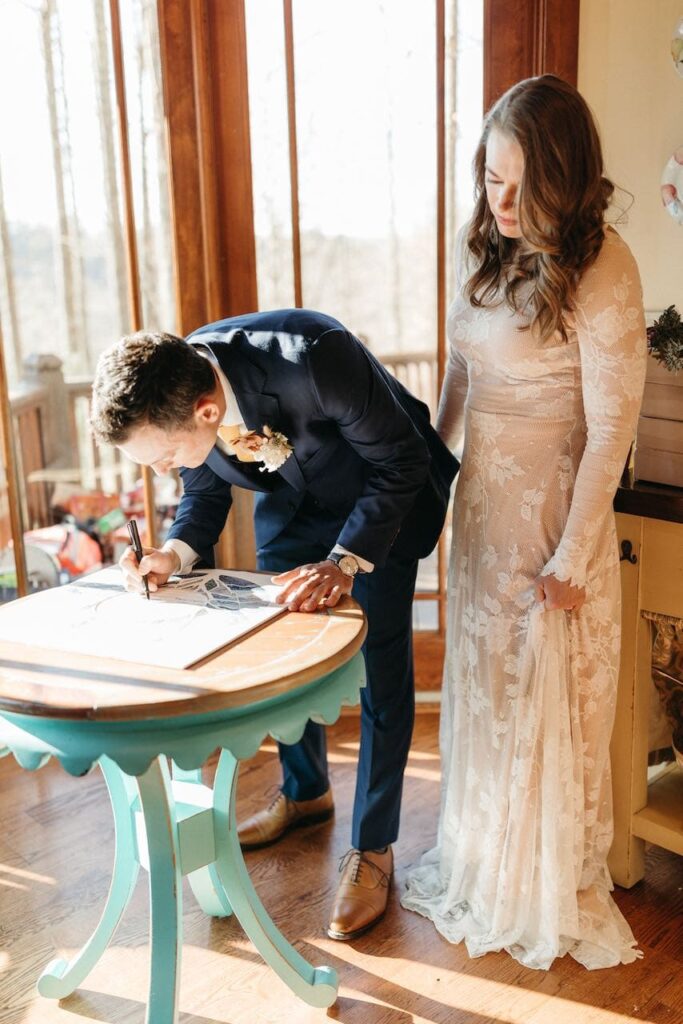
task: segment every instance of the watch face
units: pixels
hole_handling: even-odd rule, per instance
[[[358,564],[355,558],[348,555],[344,555],[339,559],[338,566],[345,575],[350,576],[355,576],[358,571]]]

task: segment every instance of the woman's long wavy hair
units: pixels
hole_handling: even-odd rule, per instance
[[[505,301],[512,309],[530,316],[530,327],[537,329],[544,342],[557,331],[566,342],[565,314],[573,309],[578,280],[599,254],[604,235],[604,215],[614,191],[614,184],[604,176],[600,141],[591,110],[576,89],[555,75],[545,75],[521,81],[507,91],[488,113],[474,160],[475,188],[475,208],[467,236],[470,270],[464,295],[477,307],[494,303],[503,285]],[[486,143],[493,128],[518,143],[524,156],[524,168],[518,196],[519,220],[522,240],[509,239],[500,234],[487,200],[485,186]],[[531,283],[531,293],[527,295],[526,283]]]

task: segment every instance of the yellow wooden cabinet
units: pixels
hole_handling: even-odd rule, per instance
[[[651,842],[683,855],[683,771],[675,765],[667,769],[648,785],[647,773],[649,712],[651,689],[651,625],[640,613],[645,610],[683,618],[683,522],[654,517],[646,502],[632,500],[622,493],[621,507],[630,510],[617,512],[617,525],[622,556],[622,651],[615,724],[611,745],[614,804],[614,839],[609,860],[610,873],[617,884],[629,888],[643,877],[645,842]],[[663,500],[654,504],[655,514],[680,518],[677,508],[668,507]],[[619,494],[615,507],[620,507]]]

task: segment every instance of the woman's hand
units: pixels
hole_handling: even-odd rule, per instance
[[[174,551],[149,548],[143,548],[143,557],[138,565],[137,559],[132,547],[127,547],[119,561],[119,566],[123,572],[126,591],[144,593],[144,585],[143,576],[147,577],[149,591],[153,592],[163,585],[173,573],[178,571],[181,563],[179,555]]]
[[[545,604],[545,610],[571,610],[578,611],[582,606],[586,597],[585,588],[573,586],[567,581],[561,581],[551,574],[543,576],[538,576],[534,582],[534,591],[537,602]]]

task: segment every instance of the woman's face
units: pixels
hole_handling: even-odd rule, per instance
[[[521,238],[518,203],[520,186],[524,169],[524,159],[522,150],[518,143],[493,127],[489,135],[486,146],[485,188],[488,203],[501,235],[511,239]]]

